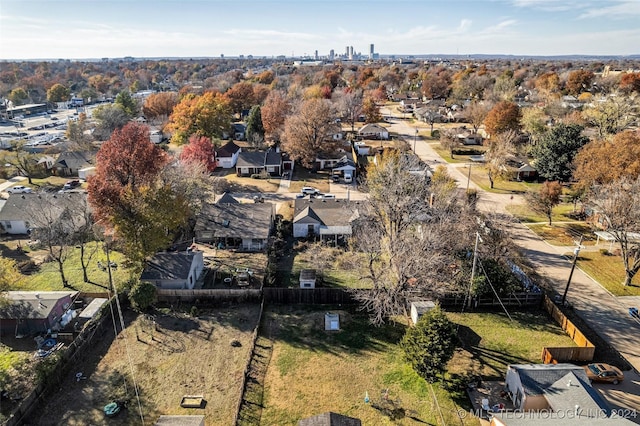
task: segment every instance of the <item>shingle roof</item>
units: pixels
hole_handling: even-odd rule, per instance
[[[298,426],[361,426],[362,424],[360,420],[356,418],[349,417],[341,414],[331,412],[327,412],[315,416],[300,420],[298,423]]]
[[[562,377],[544,390],[544,394],[550,406],[554,411],[566,413],[575,410],[576,405],[580,407],[581,417],[594,417],[603,412],[608,415],[610,409],[598,391],[593,388],[589,383],[586,374],[577,374],[573,370]]]
[[[61,299],[70,295],[73,298],[77,292],[54,291],[47,292],[35,291],[9,291],[5,293],[10,303],[9,305],[0,310],[0,318],[7,319],[43,319],[48,317],[56,303]]]
[[[219,157],[230,157],[234,154],[238,152],[241,148],[232,141],[229,141],[218,149],[216,151],[216,155]]]
[[[294,223],[310,223],[316,220],[322,225],[327,226],[350,226],[351,222],[358,217],[357,202],[352,202],[336,199],[332,200],[296,199],[294,206]]]
[[[562,363],[560,364],[521,364],[511,365],[508,367],[515,370],[518,374],[523,387],[527,395],[543,395],[545,390],[567,374],[573,372],[579,378],[588,383],[588,379],[582,367],[571,364]]]
[[[239,201],[232,196],[227,192],[224,192],[224,193],[215,197],[215,204],[239,204]]]
[[[194,228],[196,232],[205,231],[212,231],[214,238],[226,238],[265,239],[269,237],[272,221],[273,205],[270,203],[227,204],[208,204],[204,206],[198,217]]]
[[[187,280],[194,258],[198,252],[167,252],[165,253],[157,253],[148,261],[140,278],[142,280]]]
[[[80,169],[94,164],[95,160],[95,152],[83,151],[68,151],[60,153],[54,166],[55,167],[60,167],[72,169]]]
[[[248,152],[244,151],[239,153],[238,159],[235,167],[244,167],[259,168],[264,167],[265,153],[263,152]]]
[[[39,215],[36,213],[43,210],[43,206],[47,205],[47,212],[46,217],[42,216],[43,221],[59,216],[66,207],[78,215],[84,215],[82,208],[85,205],[90,208],[89,204],[83,204],[86,197],[86,192],[68,192],[63,194],[39,194],[35,193],[25,194],[11,194],[0,210],[0,220],[9,221],[16,221],[20,220],[30,222],[34,227],[38,227]]]

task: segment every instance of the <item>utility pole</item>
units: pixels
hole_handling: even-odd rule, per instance
[[[466,189],[466,190],[468,194],[470,183],[471,167],[471,163],[469,163],[468,166],[469,170],[468,171],[468,177]]]
[[[566,301],[566,297],[569,289],[572,277],[573,274],[576,266],[577,260],[578,257],[580,252],[582,240],[583,240],[583,236],[581,236],[577,246],[574,250],[574,256],[569,276],[564,292],[561,303],[563,307],[564,306]]]
[[[415,129],[414,141],[414,145],[413,148],[414,154],[416,154],[417,156],[416,147],[417,136],[418,134],[418,129]]]
[[[476,232],[476,237],[474,249],[472,269],[470,281],[467,296],[466,298],[467,302],[467,307],[470,308],[471,306],[471,290],[475,276],[477,264],[477,258],[478,246],[479,242],[483,242],[478,232]],[[463,307],[464,310],[464,304]]]

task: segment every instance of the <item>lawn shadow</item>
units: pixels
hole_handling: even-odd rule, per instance
[[[397,323],[389,323],[379,327],[375,327],[371,324],[367,315],[358,311],[354,308],[328,305],[309,307],[297,305],[271,307],[266,313],[262,323],[265,336],[275,341],[280,340],[296,348],[317,352],[322,352],[338,355],[342,353],[356,354],[367,351],[375,351],[382,352],[388,350],[388,345],[395,345],[400,341],[405,332],[405,326]],[[339,330],[333,331],[325,331],[325,314],[329,311],[339,314],[340,321]]]

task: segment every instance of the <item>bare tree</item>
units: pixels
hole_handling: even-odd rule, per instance
[[[355,124],[362,113],[363,109],[363,96],[361,91],[345,91],[336,93],[336,102],[338,110],[341,114],[351,126],[351,132],[355,132]]]
[[[506,176],[507,172],[507,161],[516,154],[516,149],[515,142],[517,135],[514,131],[508,130],[497,135],[487,140],[488,148],[484,155],[486,163],[488,177],[490,181],[490,187],[494,188],[494,178],[498,176]]]
[[[42,169],[38,163],[37,156],[26,150],[25,143],[24,141],[16,141],[12,143],[12,151],[6,158],[7,162],[15,167],[23,176],[27,177],[29,184],[32,184],[32,179],[37,176]]]
[[[440,144],[442,148],[448,150],[452,159],[454,158],[454,150],[461,144],[460,140],[457,135],[457,131],[454,129],[446,129],[440,133]]]
[[[619,245],[625,270],[624,286],[630,285],[634,277],[640,269],[640,243],[636,235],[640,227],[640,178],[633,180],[626,177],[614,182],[596,187],[593,191],[590,201],[597,215],[601,216],[607,230]]]
[[[453,202],[432,203],[432,188],[427,180],[419,178],[408,171],[417,167],[413,158],[400,154],[386,154],[377,166],[371,166],[368,171],[366,185],[370,194],[368,202],[363,204],[359,210],[359,218],[354,225],[352,248],[362,254],[366,260],[362,273],[362,279],[372,284],[369,290],[354,290],[354,296],[371,315],[373,324],[381,324],[391,315],[406,314],[407,303],[413,298],[437,296],[454,288],[456,280],[451,278],[454,268],[450,267],[452,255],[461,244],[468,239],[465,232],[458,233],[468,222],[462,218],[463,214],[459,208],[452,215]]]
[[[466,119],[472,126],[475,134],[477,133],[480,126],[482,126],[487,115],[491,108],[491,105],[485,102],[474,101],[468,106],[464,108],[463,112]]]

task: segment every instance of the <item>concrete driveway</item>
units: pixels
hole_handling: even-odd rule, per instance
[[[629,362],[634,370],[625,372],[625,381],[618,386],[608,385],[595,385],[614,407],[630,410],[628,414],[640,409],[640,327],[628,314],[628,307],[633,306],[640,307],[640,297],[615,297],[577,267],[573,275],[567,298],[568,302],[582,319]],[[572,251],[572,247],[559,248],[549,245],[525,226],[515,221],[509,229],[514,241],[521,249],[539,274],[545,276],[559,294],[564,294],[571,267],[571,261],[564,254]],[[446,163],[425,140],[418,138],[415,144],[415,152],[424,161],[432,167],[441,164],[447,167],[449,174],[457,181],[460,188],[473,188],[480,194],[479,209],[489,213],[507,213],[506,208],[509,204],[521,204],[525,201],[521,195],[498,194],[486,192],[472,182],[468,182],[468,177],[460,168],[465,166]],[[415,130],[406,120],[392,119],[389,127],[390,131],[395,132],[410,143],[412,150]],[[381,109],[382,115],[394,115],[390,110]],[[640,415],[630,419],[640,424]]]

